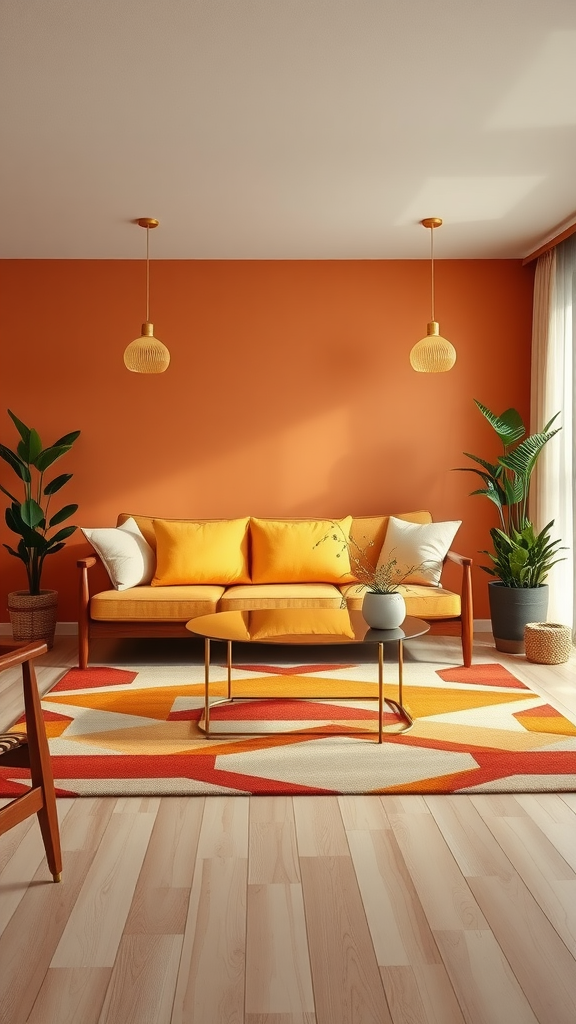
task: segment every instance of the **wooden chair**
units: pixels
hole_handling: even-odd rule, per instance
[[[20,643],[12,642],[0,642],[0,671],[21,665],[27,728],[27,734],[0,734],[0,766],[29,768],[31,775],[31,787],[28,792],[15,798],[5,807],[0,808],[0,836],[32,814],[37,813],[49,867],[55,882],[60,882],[62,866],[59,830],[54,787],[48,744],[34,667],[32,660],[46,652],[48,647],[45,642]]]

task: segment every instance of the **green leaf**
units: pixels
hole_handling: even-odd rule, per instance
[[[517,477],[510,478],[505,476],[503,479],[503,487],[505,494],[505,504],[510,506],[522,501],[524,494],[524,487],[521,479]]]
[[[50,519],[49,524],[50,528],[65,520],[75,513],[78,509],[78,504],[70,504],[65,506]]]
[[[58,459],[68,452],[70,449],[70,445],[58,446],[55,445],[43,450],[36,459],[35,464],[36,468],[41,472],[43,472]]]
[[[18,503],[19,500],[13,495],[3,486],[0,483],[0,490],[13,502]]]
[[[496,479],[502,474],[502,468],[497,464],[494,465],[479,457],[467,452],[463,452],[464,455],[483,466],[490,476]]]
[[[82,431],[78,430],[67,434],[55,441],[52,447],[71,447],[78,437]]]
[[[5,510],[5,519],[8,526],[11,531],[18,534],[23,538],[26,545],[30,548],[40,548],[44,542],[43,537],[23,521],[19,504],[14,503],[13,505]]]
[[[45,556],[53,554],[65,547],[65,545],[62,541],[52,546],[45,552]]]
[[[21,479],[26,483],[30,483],[31,477],[30,472],[27,466],[19,459],[17,455],[4,445],[0,444],[0,457],[10,465]]]
[[[10,507],[6,508],[5,513],[5,520],[7,525],[11,531],[21,535],[23,526],[19,512],[19,503],[15,503]]]
[[[497,491],[491,488],[486,489],[479,489],[471,492],[470,496],[479,495],[483,495],[487,497],[501,510],[503,505],[502,499]]]
[[[74,533],[77,528],[76,526],[68,526],[57,532],[50,540],[50,547],[57,543],[66,539]]]
[[[557,429],[551,432],[534,434],[526,438],[518,445],[516,449],[499,459],[501,465],[524,477],[528,482],[539,454],[545,445],[561,428]]]
[[[474,399],[476,405],[496,432],[503,443],[508,446],[523,437],[526,431],[520,414],[513,408],[508,409],[499,416],[493,413],[485,406],[477,400]]]
[[[27,441],[30,433],[30,429],[20,420],[16,416],[9,408],[8,413],[15,425],[23,441]]]
[[[55,478],[46,485],[43,492],[46,497],[54,494],[59,490],[71,479],[73,474],[68,474],[64,473]]]
[[[26,440],[22,440],[18,445],[17,450],[18,454],[22,461],[29,465],[34,464],[36,459],[42,450],[42,443],[40,437],[35,429],[31,429]]]
[[[29,558],[23,557],[20,552],[13,549],[8,545],[4,543],[3,545],[11,555],[20,559],[27,564]]]
[[[35,529],[42,521],[44,517],[44,514],[42,509],[34,499],[29,499],[20,505],[20,512],[23,522],[32,529]]]
[[[558,417],[560,415],[560,411],[558,411],[544,427],[542,432],[545,433],[549,432],[551,426]],[[556,429],[560,429],[562,428],[558,428]]]

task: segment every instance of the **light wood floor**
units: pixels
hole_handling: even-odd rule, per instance
[[[329,797],[92,798],[59,800],[64,867],[62,884],[51,883],[36,820],[31,818],[0,838],[0,1024],[396,1024],[576,1024],[576,794],[535,796]],[[496,654],[488,637],[478,637],[475,660],[501,660],[564,713],[576,720],[576,659],[555,669]],[[74,661],[73,638],[60,638],[38,673],[43,691]],[[445,638],[422,638],[411,657],[459,664],[457,645]],[[0,700],[5,715],[17,708],[17,677],[3,682]],[[109,657],[118,666],[124,656],[118,648]],[[149,647],[151,660],[167,656]]]

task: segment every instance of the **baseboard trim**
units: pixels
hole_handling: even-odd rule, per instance
[[[78,624],[75,622],[58,622],[56,625],[56,635],[77,635],[78,631]],[[10,622],[0,622],[0,636],[12,637],[12,628]]]
[[[77,635],[78,631],[78,624],[75,622],[58,622],[56,626],[56,635]],[[490,619],[475,619],[473,624],[474,632],[491,632],[491,623]],[[8,622],[0,622],[0,636],[12,636],[11,624]]]

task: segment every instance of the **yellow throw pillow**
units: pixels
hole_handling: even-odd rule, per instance
[[[157,555],[156,572],[151,582],[151,586],[161,586],[195,584],[216,584],[225,585],[251,583],[248,566],[248,518],[230,520],[197,522],[154,519]]]
[[[269,520],[252,518],[250,527],[252,543],[252,582],[257,583],[316,583],[320,582],[339,584],[353,581],[347,544],[353,517],[349,516],[339,521],[327,520]]]

